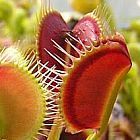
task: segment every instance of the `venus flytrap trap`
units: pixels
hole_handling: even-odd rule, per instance
[[[121,83],[121,79],[124,75],[130,69],[131,63],[129,56],[124,39],[121,35],[112,31],[108,25],[108,21],[104,20],[104,15],[107,15],[105,7],[103,7],[103,13],[98,13],[102,11],[98,7],[94,12],[87,15],[79,21],[76,25],[73,30],[74,35],[71,38],[77,41],[77,45],[76,46],[77,50],[75,49],[80,56],[80,60],[70,56],[70,59],[74,62],[72,68],[66,68],[66,71],[68,71],[68,76],[63,78],[65,83],[62,86],[62,112],[65,119],[68,131],[80,131],[84,129],[100,129],[99,133],[103,132],[108,121],[112,108],[115,101],[117,92],[119,88],[119,84]],[[57,48],[62,50],[66,54],[58,44]],[[69,44],[73,47],[73,46],[69,40]],[[88,117],[90,120],[85,121]]]
[[[51,9],[47,10],[44,8],[42,8],[42,13],[39,19],[39,27],[37,39],[38,49],[39,56],[42,62],[50,61],[51,67],[54,63],[58,72],[58,77],[63,80],[60,90],[60,100],[58,103],[60,116],[63,124],[67,131],[73,134],[78,132],[83,131],[88,129],[95,130],[95,135],[90,135],[88,139],[99,139],[102,134],[105,130],[108,123],[109,118],[121,84],[121,82],[129,70],[131,66],[131,62],[130,58],[125,41],[122,35],[111,29],[109,24],[110,20],[110,16],[107,12],[106,6],[100,6],[92,12],[84,16],[75,26],[73,30],[70,30],[59,13]]]
[[[48,76],[54,72],[55,72],[55,67],[49,68],[47,66],[48,62],[46,65],[42,65],[39,60],[37,60],[36,56],[30,51],[23,54],[22,50],[19,46],[13,47],[5,48],[0,52],[0,82],[1,80],[0,89],[0,139],[13,140],[39,140],[39,137],[42,136],[47,138],[50,130],[45,127],[46,126],[51,125],[44,122],[53,118],[57,111],[56,107],[51,99],[54,95],[47,88],[56,79]],[[45,83],[44,79],[49,79],[51,82]],[[46,72],[43,74],[41,73],[42,69],[46,69]],[[35,68],[38,70],[34,72]],[[45,129],[45,134],[44,132]]]

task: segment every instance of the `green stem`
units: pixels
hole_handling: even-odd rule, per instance
[[[86,140],[99,140],[98,133],[95,132],[95,133],[89,135]]]
[[[49,134],[48,139],[46,140],[59,140],[60,139],[60,135],[62,131],[62,128],[60,124],[61,122],[56,121],[53,123],[56,123],[56,125],[52,126],[51,131]]]

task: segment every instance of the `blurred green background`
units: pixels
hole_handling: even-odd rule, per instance
[[[104,140],[140,140],[140,0],[108,0],[110,1],[101,0],[51,0],[51,4],[53,8],[58,10],[62,12],[66,12],[65,17],[69,23],[69,24],[73,24],[73,21],[77,21],[78,17],[81,15],[91,11],[100,3],[105,3],[110,6],[108,9],[111,14],[113,14],[112,22],[111,26],[116,26],[121,33],[125,36],[127,44],[133,63],[132,68],[125,79],[121,87],[120,92],[113,110],[111,118],[109,124],[108,129],[105,133],[103,137]],[[0,0],[0,48],[11,45],[19,40],[28,42],[28,46],[35,46],[35,39],[37,24],[36,14],[39,10],[40,6],[40,0]]]

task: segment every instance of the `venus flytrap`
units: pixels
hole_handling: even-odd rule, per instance
[[[38,57],[35,56],[32,51],[25,53],[19,48],[15,47],[4,49],[0,52],[0,81],[2,81],[0,88],[0,138],[10,140],[38,140],[43,137],[49,140],[58,140],[63,127],[66,131],[72,134],[77,134],[75,133],[91,130],[95,132],[95,133],[88,136],[87,140],[99,139],[102,134],[105,130],[122,81],[129,70],[131,66],[131,61],[125,41],[122,35],[111,29],[109,25],[110,20],[110,16],[107,12],[106,6],[100,6],[92,12],[81,18],[71,31],[59,12],[55,11],[49,6],[48,9],[42,4],[40,15],[38,18],[38,32],[37,37],[38,53]]]
[[[109,22],[110,22],[110,16],[107,12],[106,6],[100,6],[92,12],[86,15],[81,19],[78,22],[72,30],[70,30],[59,13],[51,9],[47,10],[43,7],[41,14],[37,39],[38,45],[38,50],[39,56],[42,62],[51,61],[50,66],[54,64],[57,66],[56,68],[58,72],[59,70],[58,77],[63,80],[60,90],[58,91],[60,98],[58,104],[60,112],[60,117],[62,122],[62,126],[64,126],[68,132],[72,133],[72,134],[89,129],[95,130],[95,134],[93,137],[92,135],[87,139],[99,139],[99,138],[105,130],[115,101],[117,96],[118,91],[120,87],[122,80],[129,70],[131,66],[131,60],[126,45],[125,40],[122,35],[111,29]]]
[[[1,80],[0,89],[0,127],[0,139],[13,140],[38,140],[40,136],[48,137],[49,130],[44,126],[50,125],[44,121],[49,120],[52,115],[57,110],[49,112],[51,111],[49,110],[55,108],[55,106],[51,100],[52,96],[52,92],[47,89],[48,85],[51,86],[51,82],[45,84],[44,79],[50,79],[52,82],[56,80],[48,76],[55,71],[53,67],[48,69],[47,64],[43,65],[38,61],[34,53],[27,52],[23,54],[22,50],[19,46],[13,47],[5,48],[0,52],[0,82]],[[45,74],[41,74],[41,70],[46,68],[47,69]],[[33,71],[38,68],[38,71]],[[46,133],[44,135],[44,129]]]

